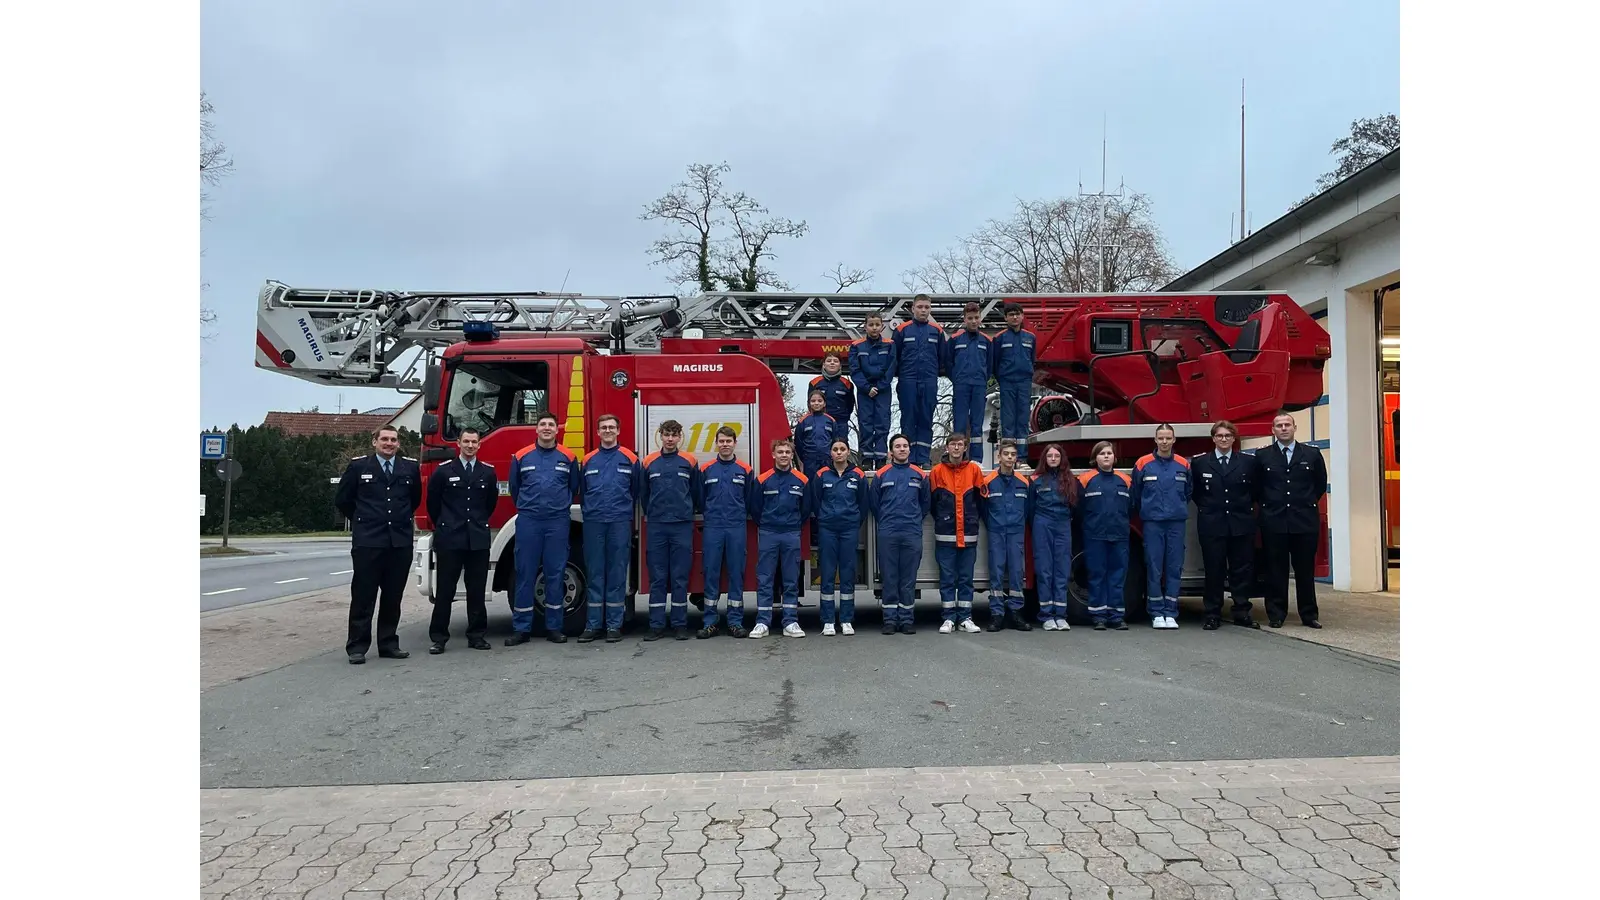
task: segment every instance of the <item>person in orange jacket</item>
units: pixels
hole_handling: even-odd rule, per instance
[[[969,634],[982,631],[972,620],[973,577],[981,517],[980,500],[986,493],[986,484],[980,465],[965,457],[969,441],[966,433],[956,432],[949,437],[944,448],[944,458],[929,474],[936,557],[939,566],[943,621],[939,630],[942,635],[960,630]]]

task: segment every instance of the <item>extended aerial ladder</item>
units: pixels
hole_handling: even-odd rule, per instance
[[[915,293],[706,293],[686,298],[533,292],[420,292],[302,289],[268,281],[258,296],[257,366],[323,384],[359,384],[416,390],[429,357],[475,330],[493,328],[508,337],[579,337],[611,353],[740,353],[761,359],[777,372],[816,372],[826,352],[846,353],[851,342],[864,336],[864,320],[872,311],[883,315],[887,331],[909,317]],[[1202,436],[1212,421],[1229,417],[1247,434],[1264,433],[1275,411],[1307,408],[1320,397],[1331,346],[1327,333],[1287,295],[1255,292],[1212,294],[930,294],[932,319],[948,329],[958,328],[968,302],[979,304],[982,329],[992,335],[1004,327],[1003,306],[1013,302],[1023,307],[1028,327],[1037,334],[1036,381],[1044,393],[1058,396],[1060,415],[1038,416],[1033,440],[1085,440],[1085,425],[1114,438],[1122,425],[1146,432],[1154,422],[1182,423],[1180,437]]]

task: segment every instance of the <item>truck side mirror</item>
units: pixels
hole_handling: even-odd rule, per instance
[[[431,412],[426,412],[422,414],[420,422],[420,433],[423,435],[433,435],[439,433],[439,423],[438,416]]]
[[[430,365],[426,367],[422,389],[424,406],[424,411],[429,413],[436,412],[439,407],[439,397],[442,378],[440,365]],[[424,433],[433,433],[425,431]]]

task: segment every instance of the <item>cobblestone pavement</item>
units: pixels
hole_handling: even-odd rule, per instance
[[[1395,756],[1309,760],[1059,765],[694,774],[440,784],[202,791],[201,886],[206,898],[614,898],[618,897],[957,898],[1317,898],[1399,896],[1399,760]]]

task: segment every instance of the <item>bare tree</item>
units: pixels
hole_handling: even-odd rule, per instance
[[[846,268],[845,263],[839,262],[833,271],[824,273],[822,277],[832,282],[836,287],[835,292],[839,293],[855,286],[868,287],[875,274],[872,269]]]
[[[695,285],[702,293],[719,290],[756,291],[766,288],[783,290],[789,288],[769,265],[777,257],[771,246],[774,237],[802,237],[808,230],[807,222],[772,216],[767,208],[744,192],[729,193],[721,178],[731,170],[726,162],[715,164],[690,164],[685,180],[672,186],[666,194],[646,206],[641,220],[661,220],[677,227],[676,233],[651,243],[652,265],[668,265],[668,280],[675,285]]]
[[[1336,168],[1318,177],[1316,191],[1292,205],[1291,210],[1302,205],[1313,197],[1388,154],[1400,145],[1400,125],[1397,115],[1391,113],[1376,117],[1353,120],[1349,134],[1335,141],[1328,152],[1339,157]]]
[[[1147,195],[1136,193],[1120,197],[1071,197],[1047,201],[1019,201],[1011,217],[992,220],[953,247],[933,254],[927,262],[903,275],[907,289],[946,293],[1074,293],[1154,290],[1169,282],[1179,271],[1166,248]]]
[[[212,116],[214,112],[214,106],[202,90],[200,97],[200,178],[203,186],[215,186],[225,176],[233,171],[233,160],[227,153],[226,146],[216,138]],[[212,324],[216,319],[215,311],[202,305],[199,312],[201,325]],[[209,209],[205,205],[210,198],[202,187],[201,196],[201,219],[209,219]],[[201,289],[205,290],[208,285],[202,284]]]

